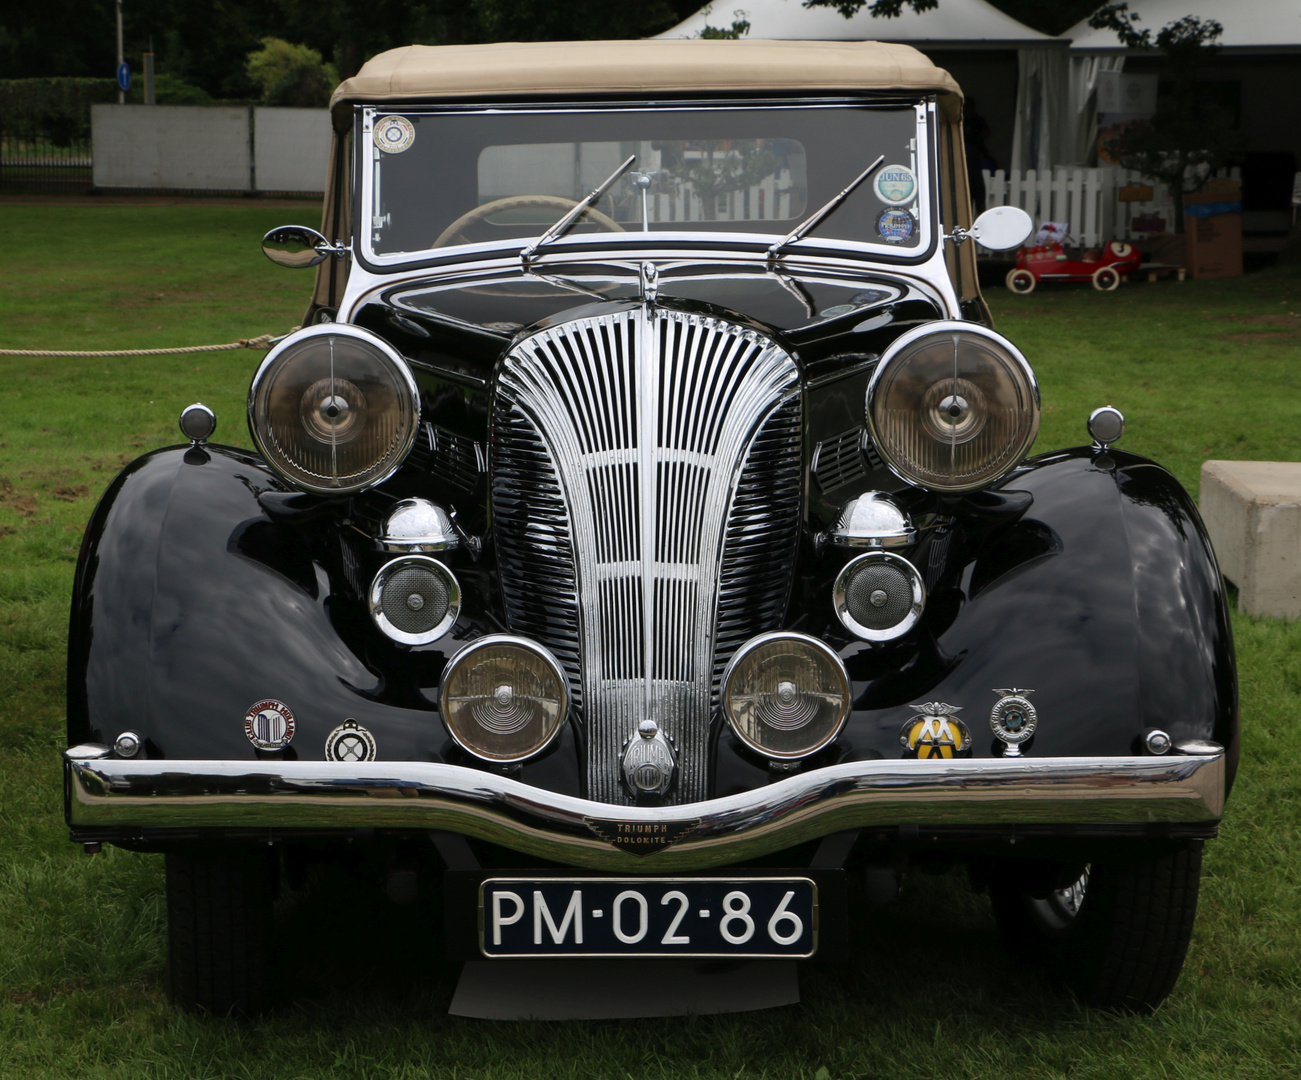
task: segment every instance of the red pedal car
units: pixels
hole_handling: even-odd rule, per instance
[[[1039,280],[1089,280],[1099,291],[1111,291],[1117,288],[1124,275],[1137,270],[1141,262],[1141,255],[1134,246],[1120,241],[1111,241],[1099,248],[1082,248],[1051,242],[1021,249],[1018,253],[1016,267],[1008,273],[1005,282],[1010,291],[1022,294],[1032,292]]]

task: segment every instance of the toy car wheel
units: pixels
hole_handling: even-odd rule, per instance
[[[265,851],[232,848],[195,850],[166,855],[166,880],[168,923],[168,992],[174,1002],[186,1009],[220,1015],[254,1015],[263,1007],[271,923],[275,865]]]
[[[1200,881],[1201,843],[1197,842],[1158,857],[1119,863],[1097,863],[1073,870],[1047,888],[1029,887],[1025,868],[1009,861],[994,872],[990,887],[991,904],[1005,945],[1021,959],[1044,966],[1051,978],[1070,989],[1082,1002],[1097,1007],[1139,1012],[1153,1011],[1171,992],[1184,962],[1193,927]]]
[[[1032,292],[1036,286],[1037,280],[1031,272],[1020,267],[1009,272],[1005,280],[1007,288],[1015,293],[1026,294]]]
[[[1114,291],[1119,285],[1121,281],[1121,276],[1113,267],[1105,266],[1095,271],[1092,278],[1094,288],[1100,291]]]

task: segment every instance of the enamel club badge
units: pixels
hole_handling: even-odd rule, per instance
[[[285,748],[293,738],[295,730],[295,720],[293,712],[284,703],[274,699],[265,699],[251,706],[244,718],[244,728],[247,739],[257,748],[263,750],[280,750]]]
[[[962,707],[940,702],[932,702],[909,706],[918,714],[904,724],[899,736],[901,744],[907,752],[905,756],[920,759],[967,757],[971,751],[971,736],[966,726],[956,715]]]

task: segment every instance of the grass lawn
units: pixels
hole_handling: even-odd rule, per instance
[[[66,360],[0,357],[0,927],[0,1077],[534,1077],[1081,1078],[1291,1078],[1301,1074],[1301,828],[1296,761],[1301,760],[1301,625],[1236,617],[1245,738],[1242,766],[1220,839],[1207,847],[1200,916],[1189,959],[1175,993],[1154,1018],[1120,1017],[1079,1008],[1001,954],[985,898],[972,894],[961,874],[910,880],[902,905],[866,916],[854,927],[852,964],[804,966],[801,1006],[739,1016],[572,1024],[471,1022],[445,1015],[457,971],[439,959],[428,911],[394,907],[346,873],[284,913],[281,1006],[255,1024],[196,1018],[171,1011],[161,988],[165,943],[161,859],[110,849],[91,859],[67,842],[60,797],[66,608],[80,535],[96,498],[118,468],[149,447],[180,441],[174,422],[181,407],[201,399],[218,411],[218,440],[248,445],[242,405],[260,351],[195,356]],[[1121,407],[1130,422],[1122,446],[1164,462],[1194,491],[1205,458],[1301,460],[1301,273],[1269,270],[1237,281],[1129,283],[1112,295],[1073,286],[1043,287],[1025,298],[990,290],[999,327],[1023,349],[1041,378],[1045,410],[1038,450],[1084,442],[1087,413],[1102,403]],[[313,223],[315,211],[244,207],[1,207],[0,348],[106,349],[212,343],[288,330],[305,308],[311,275],[280,270],[258,254],[258,237],[276,223]]]

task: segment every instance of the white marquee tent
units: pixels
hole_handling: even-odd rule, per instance
[[[929,53],[940,51],[1015,50],[1017,58],[1016,108],[1011,140],[1011,168],[1042,168],[1077,157],[1076,138],[1061,136],[1076,129],[1073,95],[1069,92],[1067,41],[1051,37],[1024,25],[983,0],[942,0],[937,8],[920,14],[906,6],[898,18],[873,18],[866,7],[848,20],[831,8],[805,8],[800,0],[718,0],[659,36],[664,38],[697,37],[706,26],[729,28],[735,18],[750,22],[749,38],[800,40],[878,40],[910,44]],[[963,77],[967,94],[979,93],[982,88]]]

